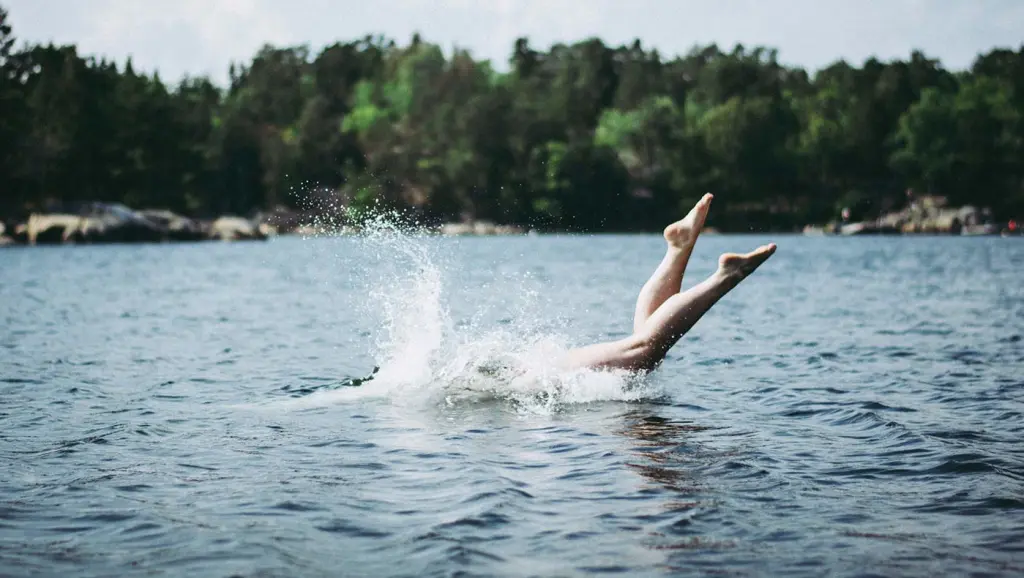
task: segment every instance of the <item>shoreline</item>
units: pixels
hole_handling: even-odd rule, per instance
[[[358,236],[363,228],[355,224],[335,225],[330,216],[280,207],[248,217],[228,215],[204,219],[186,217],[167,210],[151,209],[136,210],[117,203],[90,202],[47,213],[31,213],[24,222],[9,227],[0,219],[0,247],[24,246],[207,242],[264,241],[276,237],[299,237],[306,238]],[[1022,231],[1015,221],[993,222],[990,211],[969,206],[954,208],[945,206],[944,198],[925,197],[896,212],[891,212],[872,219],[806,225],[799,229],[780,230],[772,227],[735,231],[706,227],[703,233],[709,235],[796,235],[817,237],[884,236],[972,237],[1005,237],[1022,236]],[[579,231],[477,220],[416,227],[410,230],[441,237],[485,237],[605,235],[658,235],[660,230],[625,230]]]
[[[17,248],[143,245],[149,246],[166,245],[202,245],[258,241],[269,242],[279,239],[291,239],[308,240],[353,237],[360,237],[363,232],[355,231],[333,233],[329,232],[309,233],[298,232],[276,233],[257,238],[245,239],[224,239],[217,243],[209,239],[195,239],[177,240],[167,239],[116,241],[62,242],[38,242],[34,244],[13,242],[0,240],[0,248]],[[989,234],[954,234],[938,232],[903,233],[877,233],[867,232],[854,235],[834,234],[810,234],[798,231],[709,231],[703,234],[713,236],[758,236],[847,238],[851,237],[872,238],[890,237],[897,238],[1005,238],[1024,237],[1020,231],[1014,232],[1005,231]],[[446,234],[436,231],[426,230],[427,236],[437,238],[464,238],[571,237],[627,237],[660,236],[660,232],[648,231],[609,231],[587,232],[561,231],[540,231],[532,230],[523,233],[485,234],[464,234],[456,235]]]

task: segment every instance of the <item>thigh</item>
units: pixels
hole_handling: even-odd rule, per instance
[[[633,371],[645,369],[649,362],[645,350],[633,336],[619,341],[600,343],[571,350],[568,355],[568,361],[570,368],[575,369],[583,368],[600,369],[621,369]]]

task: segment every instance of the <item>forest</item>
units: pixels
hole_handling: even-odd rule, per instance
[[[978,56],[969,70],[951,71],[919,51],[895,61],[836,62],[816,72],[781,64],[772,48],[697,46],[685,55],[664,55],[643,45],[608,46],[598,39],[541,48],[519,38],[503,64],[477,60],[467,50],[446,50],[417,35],[404,44],[375,35],[313,50],[306,46],[262,47],[249,62],[232,64],[226,87],[199,76],[169,84],[156,73],[136,71],[130,60],[120,63],[79,53],[75,46],[35,45],[20,41],[0,6],[0,219],[11,221],[89,201],[119,202],[131,207],[165,209],[192,216],[249,215],[281,207],[332,212],[384,205],[432,223],[483,220],[558,231],[642,231],[658,229],[709,191],[717,195],[710,224],[723,231],[790,230],[835,219],[845,207],[858,217],[905,205],[909,192],[945,196],[951,204],[989,207],[1000,220],[1024,217],[1024,47],[997,49]]]

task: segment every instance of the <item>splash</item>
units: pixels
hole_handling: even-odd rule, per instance
[[[379,329],[373,348],[380,365],[372,377],[359,385],[311,394],[303,404],[327,404],[357,399],[385,398],[397,403],[438,403],[450,405],[503,400],[522,412],[554,412],[567,405],[605,401],[635,401],[659,394],[643,377],[623,372],[567,368],[568,339],[535,306],[541,293],[527,287],[525,276],[511,285],[503,278],[503,290],[517,297],[513,318],[499,328],[485,322],[481,310],[470,320],[454,324],[446,303],[445,282],[457,282],[458,268],[450,263],[430,232],[384,212],[362,218],[359,224],[360,258],[366,259],[364,277],[368,282],[366,307]]]

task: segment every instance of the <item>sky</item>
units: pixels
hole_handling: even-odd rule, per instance
[[[328,44],[381,34],[405,45],[415,32],[445,48],[468,48],[477,59],[490,59],[496,68],[505,70],[516,37],[527,36],[536,49],[595,36],[614,46],[639,38],[646,48],[656,48],[664,55],[686,54],[693,46],[714,43],[729,49],[737,43],[778,48],[780,61],[814,71],[840,59],[859,64],[871,56],[886,60],[905,58],[916,48],[952,69],[968,68],[978,53],[997,47],[1019,48],[1024,42],[1024,0],[0,0],[7,10],[17,39],[37,43],[77,44],[82,55],[106,56],[122,64],[130,55],[137,71],[159,72],[164,81],[176,81],[186,75],[205,75],[224,85],[231,62],[247,62],[262,45],[309,45],[314,54]]]

